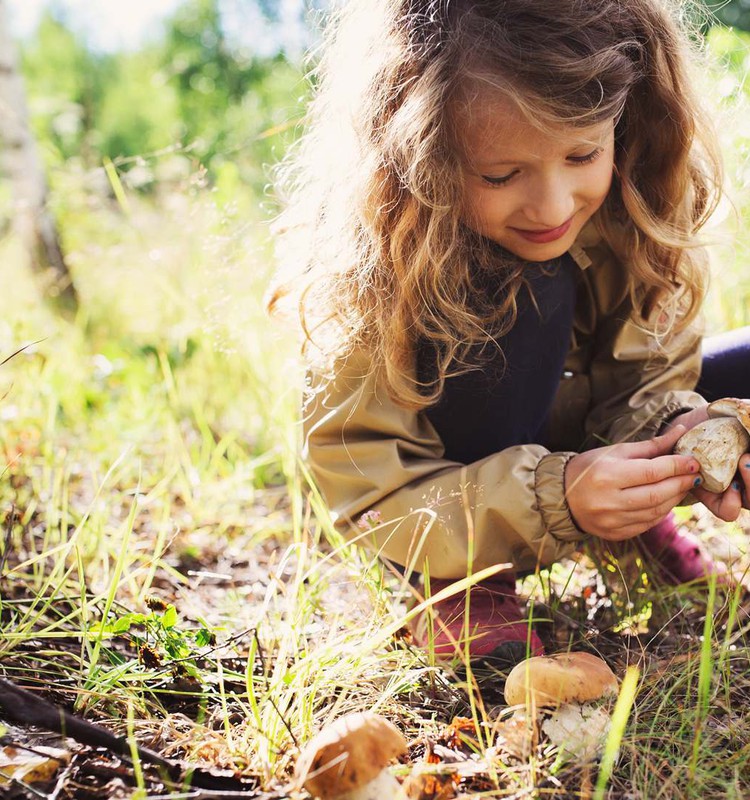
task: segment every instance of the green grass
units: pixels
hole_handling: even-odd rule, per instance
[[[251,198],[225,203],[197,178],[184,192],[163,193],[156,202],[112,200],[85,190],[86,179],[72,168],[55,176],[56,202],[83,306],[75,322],[62,321],[44,305],[13,241],[0,244],[6,291],[0,294],[0,358],[37,340],[0,369],[0,443],[6,466],[0,484],[2,547],[0,582],[0,669],[7,677],[170,757],[251,777],[261,791],[288,793],[297,750],[319,727],[349,711],[371,708],[395,721],[410,741],[409,757],[393,770],[402,778],[415,769],[450,774],[460,790],[478,797],[742,797],[750,794],[750,724],[744,712],[750,700],[747,597],[742,593],[652,586],[637,559],[602,567],[606,585],[588,560],[561,564],[523,583],[550,649],[583,648],[602,652],[620,677],[628,676],[619,722],[608,743],[601,769],[569,763],[539,736],[521,758],[496,739],[503,709],[502,676],[441,669],[402,634],[412,594],[368,553],[341,540],[298,458],[300,364],[290,331],[266,319],[261,303],[272,264],[267,232]],[[712,329],[748,322],[747,238],[739,240],[713,291],[709,312]],[[746,570],[745,540],[749,524],[720,525],[687,509],[680,514],[722,558],[734,547],[739,572]],[[132,796],[155,791],[155,773],[137,759],[129,779]],[[436,745],[455,751],[453,760],[431,758]],[[90,774],[84,758],[72,778]],[[456,716],[472,722],[451,727]]]

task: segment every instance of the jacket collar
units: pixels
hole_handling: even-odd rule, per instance
[[[581,270],[585,270],[592,264],[592,260],[586,252],[586,249],[594,246],[602,242],[602,237],[593,221],[589,220],[583,227],[576,240],[569,249],[569,253]]]

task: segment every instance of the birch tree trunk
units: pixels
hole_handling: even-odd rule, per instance
[[[0,168],[3,178],[10,182],[13,196],[13,226],[27,252],[31,266],[42,277],[45,294],[65,310],[71,312],[77,308],[77,294],[63,255],[55,222],[48,208],[48,186],[43,166],[30,129],[25,89],[17,49],[8,25],[7,0],[0,0]]]

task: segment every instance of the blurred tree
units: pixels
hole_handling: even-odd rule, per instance
[[[306,87],[300,67],[291,63],[278,48],[275,55],[260,57],[234,39],[230,44],[225,33],[218,0],[187,0],[169,21],[163,51],[165,69],[177,94],[184,142],[204,165],[214,171],[230,160],[257,190],[262,190],[264,177],[261,165],[274,159],[274,149],[293,128],[299,117]],[[244,40],[253,39],[253,31],[245,31]]]
[[[301,116],[307,89],[301,66],[284,54],[284,37],[273,32],[284,27],[289,12],[300,21],[313,0],[299,0],[299,7],[274,0],[252,0],[185,0],[164,25],[163,34],[133,52],[92,53],[80,36],[71,31],[58,9],[46,12],[34,36],[25,43],[23,66],[29,89],[33,126],[48,167],[73,160],[95,177],[91,185],[106,186],[100,182],[102,159],[111,159],[130,186],[146,191],[157,185],[160,175],[168,174],[178,181],[191,166],[183,157],[151,159],[152,154],[168,151],[187,151],[194,170],[205,167],[210,180],[261,193],[267,180],[265,165],[278,159],[296,130],[294,125]],[[242,6],[243,16],[231,18],[226,15],[234,3]]]
[[[149,46],[134,53],[122,53],[112,59],[106,83],[107,88],[96,109],[94,117],[95,127],[91,137],[98,153],[112,159],[149,154],[175,145],[182,137],[181,112],[177,94],[162,66],[163,54],[159,46]]]
[[[82,158],[85,166],[93,166],[99,161],[90,137],[96,128],[96,112],[103,98],[111,87],[114,69],[111,57],[92,53],[70,29],[50,12],[46,10],[41,19],[35,36],[26,43],[23,50],[23,71],[30,90],[30,106],[35,133],[45,147],[45,155],[49,163],[56,164],[74,157]]]
[[[29,256],[31,265],[45,277],[47,295],[55,299],[62,308],[72,312],[77,308],[77,294],[62,252],[56,225],[48,206],[48,186],[45,173],[29,123],[25,89],[16,47],[10,33],[7,16],[6,0],[0,0],[0,139],[2,143],[2,172],[9,181],[13,198],[11,221]]]
[[[167,72],[176,87],[184,137],[191,142],[200,156],[208,162],[224,146],[227,133],[225,119],[226,110],[241,101],[245,88],[257,81],[259,68],[253,61],[235,55],[227,45],[221,22],[218,0],[189,0],[175,13],[168,26],[163,55]]]

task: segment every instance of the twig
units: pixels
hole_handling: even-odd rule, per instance
[[[57,800],[64,787],[66,780],[73,770],[77,755],[74,755],[61,771],[49,796],[49,800]]]
[[[102,747],[118,755],[130,758],[132,754],[131,745],[126,737],[117,737],[101,727],[73,715],[63,709],[0,677],[0,710],[5,718],[22,725],[35,725],[61,734],[93,747]],[[256,792],[249,793],[250,787],[238,777],[225,775],[217,775],[207,770],[191,767],[182,763],[166,759],[146,747],[134,745],[139,758],[163,769],[172,781],[179,783],[187,781],[196,787],[221,791],[221,796],[228,796],[231,791],[235,797],[259,797]]]

